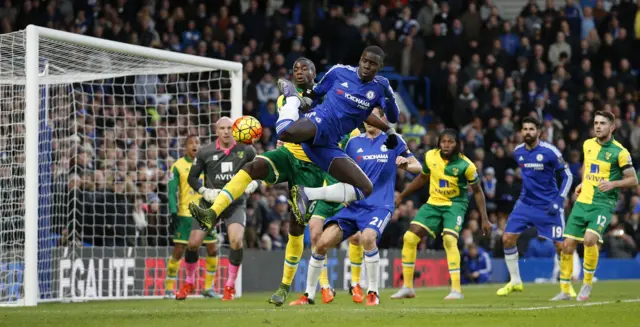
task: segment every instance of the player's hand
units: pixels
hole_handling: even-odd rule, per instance
[[[388,149],[395,149],[398,145],[402,139],[402,137],[398,134],[396,132],[393,128],[390,128],[390,129],[386,131],[387,137],[388,135],[387,139],[384,144],[387,148]]]
[[[614,184],[610,181],[601,181],[598,186],[599,191],[603,192],[607,192],[612,190],[615,188]]]
[[[259,182],[254,180],[248,185],[244,192],[246,195],[250,195],[256,191],[259,186]]]
[[[560,196],[559,196],[554,199],[553,199],[549,205],[548,210],[548,214],[551,216],[556,216],[560,210],[564,208],[564,198]]]
[[[407,158],[398,156],[396,159],[396,165],[401,169],[406,170],[406,169],[408,165],[409,161]]]
[[[484,236],[490,235],[493,229],[493,227],[491,223],[488,219],[489,218],[483,218],[481,224],[482,231]]]
[[[574,191],[575,195],[578,196],[580,195],[582,186],[582,183],[581,183],[577,185]]]
[[[202,192],[202,193],[204,200],[208,202],[213,203],[220,192],[220,190],[216,189],[207,189]]]

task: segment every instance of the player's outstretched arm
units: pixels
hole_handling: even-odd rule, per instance
[[[382,102],[382,107],[389,122],[394,123],[394,124],[398,122],[400,110],[395,99],[395,94],[391,86],[387,84],[385,88],[385,101]]]
[[[421,189],[428,183],[430,175],[422,173],[421,173],[412,181],[410,182],[400,194],[396,200],[396,205],[399,205],[400,202],[402,202],[403,198],[411,194],[420,189]]]
[[[364,121],[368,124],[372,126],[385,132],[388,137],[385,143],[388,149],[394,149],[400,142],[404,142],[399,134],[397,134],[394,128],[393,128],[386,122],[373,113]]]
[[[481,215],[481,222],[483,233],[483,235],[488,235],[492,232],[492,227],[491,223],[488,218],[486,207],[486,203],[485,196],[480,183],[476,182],[470,186],[474,193],[474,198],[479,211]]]

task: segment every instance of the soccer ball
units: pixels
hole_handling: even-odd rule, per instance
[[[262,127],[260,122],[255,118],[251,116],[242,116],[235,121],[232,128],[232,134],[235,140],[247,144],[252,144],[256,142],[261,138],[262,134]]]

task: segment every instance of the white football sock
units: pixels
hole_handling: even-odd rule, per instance
[[[504,248],[505,256],[505,261],[507,265],[508,270],[510,274],[510,280],[512,284],[516,285],[522,283],[519,271],[519,267],[518,262],[519,256],[517,248],[515,246],[511,248]]]
[[[295,121],[299,119],[299,109],[301,102],[297,97],[292,96],[286,98],[286,102],[280,109],[279,113],[278,122],[282,120],[291,120]]]
[[[325,256],[323,255],[319,255],[312,253],[309,263],[308,267],[306,293],[309,299],[314,299],[319,279],[321,273],[324,266],[324,262]]]
[[[339,203],[356,201],[357,197],[355,187],[349,184],[340,182],[335,184],[328,186],[316,188],[304,188],[304,191],[310,201],[317,200],[321,200],[329,202],[335,202]]]
[[[379,263],[380,259],[379,252],[377,248],[369,251],[365,251],[365,255],[364,259],[366,270],[368,285],[368,292],[371,291],[378,293],[378,279]]]

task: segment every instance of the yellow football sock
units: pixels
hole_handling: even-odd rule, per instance
[[[283,271],[282,284],[289,286],[291,285],[295,276],[297,269],[299,263],[304,249],[304,235],[296,236],[289,234],[289,238],[286,247],[284,264]]]
[[[174,291],[175,289],[175,284],[179,267],[179,265],[180,261],[175,259],[172,255],[170,257],[167,264],[166,271],[165,290]]]
[[[408,288],[413,288],[414,276],[415,264],[417,253],[417,247],[420,241],[420,237],[411,231],[407,231],[403,237],[402,258],[403,274],[403,278],[404,286]]]
[[[363,246],[359,245],[355,245],[349,242],[349,256],[351,267],[351,277],[352,285],[359,284],[360,282],[361,273],[363,258],[364,250]]]
[[[597,244],[592,246],[584,246],[584,253],[583,272],[584,274],[583,279],[583,283],[587,285],[591,285],[593,280],[594,273],[598,264],[599,254],[599,250]]]
[[[216,256],[207,256],[206,259],[206,272],[204,289],[207,290],[212,289],[214,280],[218,265],[218,257]]]
[[[330,285],[328,277],[327,268],[327,257],[326,255],[323,264],[323,266],[320,277],[319,276],[319,281],[321,288],[330,288]]]
[[[233,201],[241,196],[244,192],[247,187],[252,181],[252,179],[248,173],[244,170],[240,170],[225,186],[218,196],[216,198],[211,208],[219,216]]]
[[[571,282],[573,270],[573,252],[566,254],[563,252],[560,257],[560,287],[562,292],[566,294],[570,293],[569,289],[570,289]]]
[[[453,291],[461,292],[460,277],[460,261],[461,263],[460,253],[458,247],[458,240],[455,236],[448,234],[444,234],[443,239],[444,246],[446,254],[451,282],[451,287]]]

